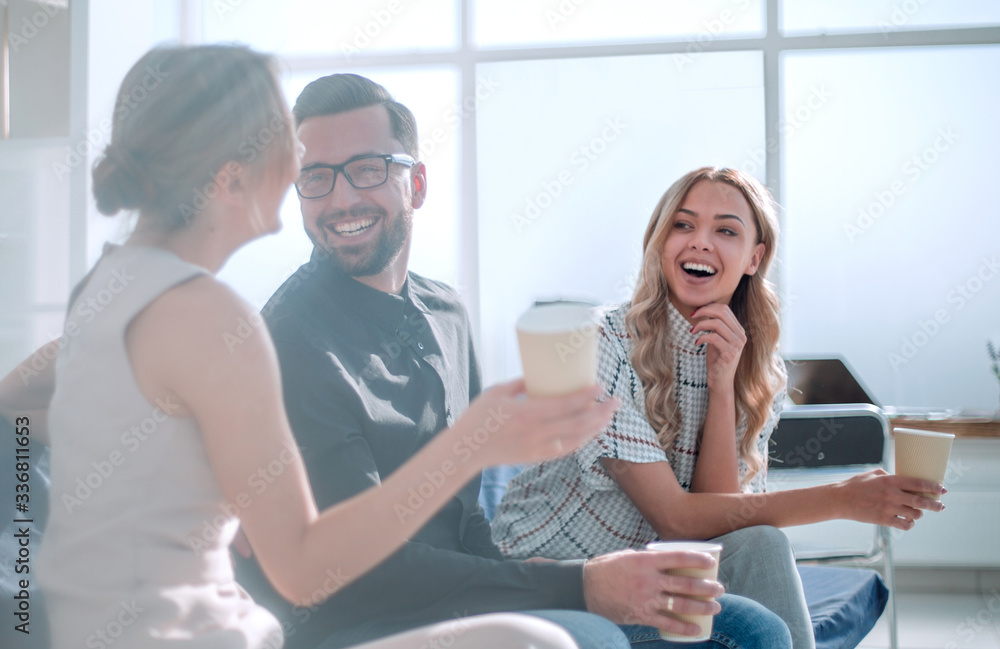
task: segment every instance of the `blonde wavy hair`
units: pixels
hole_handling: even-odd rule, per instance
[[[739,444],[739,453],[750,469],[740,484],[745,484],[765,467],[765,460],[757,451],[755,442],[768,417],[775,396],[784,386],[784,370],[776,354],[780,327],[778,298],[773,286],[765,277],[776,250],[779,229],[775,204],[768,191],[754,178],[735,169],[704,167],[687,174],[673,184],[662,197],[654,210],[644,236],[642,262],[637,284],[625,322],[635,342],[629,360],[644,385],[646,418],[657,434],[660,445],[669,454],[680,428],[680,413],[675,400],[675,384],[668,315],[669,290],[662,269],[662,250],[677,211],[691,188],[702,180],[725,183],[739,190],[749,205],[756,221],[757,241],[765,245],[765,251],[756,274],[743,276],[730,302],[730,307],[746,332],[747,338],[735,375],[735,396],[737,421],[745,420],[746,428]]]

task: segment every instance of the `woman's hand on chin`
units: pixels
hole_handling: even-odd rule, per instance
[[[691,313],[694,324],[691,329],[691,333],[698,334],[698,342],[707,345],[706,360],[709,392],[734,391],[735,375],[743,349],[748,339],[744,329],[728,305],[717,303],[711,303],[696,309]]]

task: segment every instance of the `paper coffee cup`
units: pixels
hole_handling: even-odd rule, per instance
[[[893,431],[895,452],[895,475],[924,479],[943,484],[945,477],[954,435],[942,433],[902,428],[898,428]],[[919,495],[940,501],[940,494],[920,493]]]
[[[597,380],[597,327],[591,307],[573,303],[554,303],[532,307],[517,320],[516,327],[527,394],[534,396],[553,396],[564,395],[595,384]]]
[[[705,553],[711,555],[716,561],[715,565],[709,569],[684,568],[668,570],[669,574],[716,581],[718,576],[718,565],[722,549],[722,544],[707,542],[682,541],[663,541],[650,543],[646,546],[648,550],[659,551],[692,551]],[[691,643],[705,641],[710,639],[714,615],[692,615],[669,613],[674,618],[697,625],[701,631],[697,636],[687,636],[661,630],[660,634],[662,639],[680,643]],[[700,599],[704,601],[713,601],[713,598],[699,598],[689,597],[689,599]]]

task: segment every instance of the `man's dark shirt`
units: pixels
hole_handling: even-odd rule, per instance
[[[454,291],[445,285],[410,273],[399,296],[381,292],[340,273],[316,251],[281,287],[262,310],[278,351],[288,418],[301,449],[317,504],[321,510],[381,482],[459,415],[480,391],[480,377],[465,311]],[[275,612],[284,625],[288,649],[345,646],[433,622],[488,612],[541,609],[584,609],[581,563],[527,563],[504,560],[491,540],[489,525],[478,503],[479,477],[467,484],[422,530],[385,562],[314,609],[292,608],[271,589],[254,561],[237,561],[237,576],[255,599]],[[455,450],[459,461],[472,453],[473,441]],[[419,492],[409,504],[419,507]]]

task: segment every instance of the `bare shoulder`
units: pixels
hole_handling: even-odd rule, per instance
[[[167,324],[184,327],[185,323],[193,326],[197,329],[220,324],[224,318],[247,315],[254,309],[230,287],[208,275],[202,275],[177,285],[166,291],[149,304],[133,322],[133,327],[158,326]],[[198,316],[197,322],[193,316]]]
[[[164,348],[183,353],[188,350],[212,356],[227,350],[225,333],[250,338],[244,327],[258,329],[263,327],[262,319],[253,307],[228,286],[209,276],[202,276],[183,283],[165,292],[146,307],[129,325],[129,345],[148,343]]]
[[[231,288],[210,276],[202,276],[175,286],[155,299],[130,324],[126,336],[129,355],[137,383],[147,397],[173,396],[184,403],[190,400],[193,386],[212,384],[240,375],[243,369],[271,362],[274,351],[265,324],[257,311]]]

